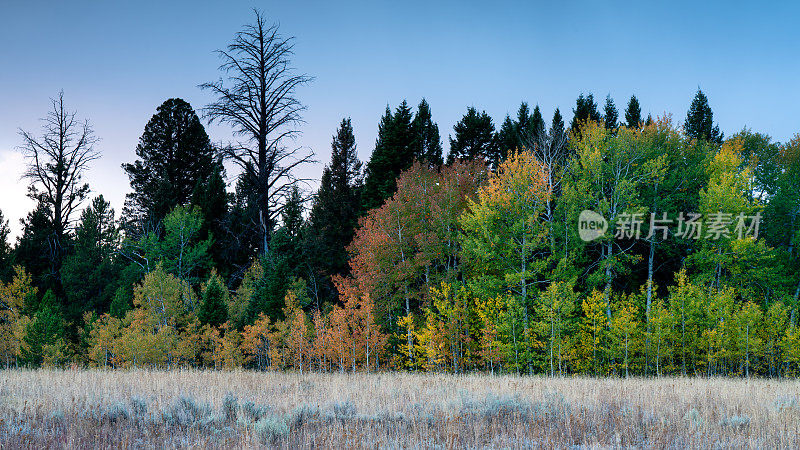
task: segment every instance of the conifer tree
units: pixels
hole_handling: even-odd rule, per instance
[[[117,289],[117,276],[119,269],[113,258],[119,242],[119,235],[116,227],[114,211],[101,194],[93,200],[90,206],[82,212],[80,222],[76,229],[73,249],[74,253],[66,258],[61,271],[66,300],[65,316],[68,322],[77,325],[82,314],[87,311],[106,312]]]
[[[4,217],[2,211],[0,211],[0,282],[6,282],[10,280],[14,273],[13,268],[13,250],[8,240],[10,232],[9,223]]]
[[[415,139],[415,158],[426,161],[432,166],[439,166],[443,164],[442,147],[438,125],[432,121],[430,107],[426,100],[423,98],[418,106],[417,111],[412,123],[412,129]]]
[[[582,122],[591,121],[600,123],[602,118],[597,108],[597,105],[594,100],[593,94],[588,94],[586,97],[582,92],[576,100],[576,106],[573,110],[574,115],[570,126],[571,132],[578,132]]]
[[[625,125],[629,128],[638,128],[641,122],[641,110],[639,102],[635,95],[632,95],[628,103],[625,113]]]
[[[454,127],[455,137],[450,137],[450,150],[448,156],[448,163],[452,163],[455,159],[468,160],[481,157],[489,164],[496,165],[499,158],[495,133],[495,128],[491,118],[485,111],[478,112],[475,107],[469,107],[466,114],[462,118]]]
[[[219,326],[226,322],[228,318],[228,313],[227,308],[229,295],[222,278],[213,270],[211,275],[202,288],[202,298],[197,313],[198,319],[202,325],[208,324],[214,326]]]
[[[703,140],[718,144],[721,144],[723,137],[718,125],[713,125],[713,113],[709,104],[706,96],[699,88],[689,108],[684,126],[684,131],[689,138],[699,140]]]
[[[405,99],[397,108],[393,115],[387,104],[385,113],[381,120],[374,150],[365,170],[365,179],[362,197],[362,211],[365,212],[379,206],[396,191],[396,179],[400,172],[410,167],[415,157],[415,138],[412,128],[412,115]]]
[[[34,283],[43,293],[48,290],[61,291],[60,268],[61,242],[57,236],[57,232],[51,218],[50,206],[43,202],[38,202],[34,210],[30,212],[21,221],[23,228],[22,234],[19,238],[15,251],[15,263],[24,266],[34,279]]]
[[[517,135],[516,134],[516,126],[514,121],[507,114],[501,126],[496,135],[496,142],[498,153],[500,156],[501,161],[504,161],[508,154],[512,153],[518,149],[520,143]]]
[[[537,103],[531,116],[531,128],[534,142],[538,142],[546,131],[546,125],[541,113],[539,105]]]
[[[608,95],[605,102],[603,119],[604,123],[606,129],[613,130],[618,127],[618,111],[614,103],[612,98]]]
[[[136,148],[137,160],[133,163],[127,163],[122,166],[129,177],[133,192],[127,195],[125,208],[123,212],[124,220],[138,232],[145,232],[155,228],[164,217],[177,206],[188,204],[198,184],[208,183],[217,168],[214,158],[215,151],[205,130],[196,113],[188,103],[181,99],[172,98],[167,100],[159,106],[156,113],[147,124]]]
[[[39,308],[26,328],[25,336],[21,346],[21,359],[23,363],[36,367],[40,366],[44,361],[45,357],[59,346],[63,346],[64,325],[62,315],[55,294],[51,291],[47,291],[40,304]]]
[[[352,241],[360,210],[361,164],[357,157],[355,139],[350,119],[342,120],[332,141],[331,163],[323,169],[320,185],[309,215],[308,226],[305,238],[305,246],[312,272],[309,276],[309,282],[312,286],[317,285],[316,291],[324,298],[330,300],[335,292],[329,278],[333,275],[345,275],[348,271],[346,246]]]

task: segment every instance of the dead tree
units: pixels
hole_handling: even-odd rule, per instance
[[[217,122],[231,125],[236,135],[244,138],[244,142],[229,146],[225,152],[226,156],[237,164],[255,183],[261,250],[264,255],[269,255],[269,244],[272,230],[292,185],[300,181],[293,172],[297,166],[312,161],[313,153],[294,146],[287,147],[286,143],[293,140],[299,132],[298,127],[302,122],[301,113],[305,108],[295,96],[297,88],[313,80],[305,74],[296,74],[289,61],[293,53],[292,37],[285,38],[279,34],[278,25],[268,26],[260,13],[255,11],[256,23],[245,26],[226,49],[217,51],[223,62],[219,68],[228,79],[202,84],[201,88],[212,91],[217,97],[216,101],[206,106],[203,111],[210,123]]]
[[[43,131],[41,136],[37,137],[27,131],[19,130],[24,142],[20,148],[29,163],[23,176],[31,182],[28,195],[42,206],[46,207],[57,242],[62,243],[73,221],[73,216],[89,192],[89,185],[81,181],[90,163],[101,155],[93,149],[98,140],[94,135],[89,122],[76,120],[76,112],[67,111],[64,106],[62,90],[56,99],[52,99],[52,109],[43,120]]]

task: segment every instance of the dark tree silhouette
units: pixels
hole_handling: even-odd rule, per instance
[[[162,103],[147,124],[136,148],[138,159],[133,163],[122,164],[123,168],[128,175],[133,192],[127,194],[123,215],[128,235],[140,235],[155,228],[167,214],[177,206],[188,204],[195,190],[208,184],[217,169],[215,162],[215,151],[203,126],[190,104],[181,99],[172,98]]]
[[[641,110],[639,102],[634,94],[630,99],[625,112],[626,126],[629,128],[638,128],[642,121],[641,114]]]
[[[38,137],[24,130],[19,130],[24,142],[21,149],[28,161],[28,167],[23,176],[31,181],[29,196],[46,207],[57,241],[57,247],[61,247],[71,224],[73,215],[79,209],[89,190],[88,184],[81,182],[90,162],[98,158],[100,154],[93,149],[98,140],[95,136],[88,121],[80,121],[76,119],[76,113],[65,110],[62,91],[52,102],[52,109],[44,120],[42,136]]]
[[[218,99],[204,108],[204,112],[210,123],[215,121],[231,125],[237,135],[246,141],[226,148],[226,155],[235,162],[254,180],[258,215],[258,229],[262,254],[268,255],[271,236],[285,199],[298,180],[292,170],[304,163],[312,161],[313,153],[304,151],[300,148],[286,146],[287,141],[299,134],[297,126],[302,122],[301,113],[305,108],[295,96],[297,88],[313,80],[305,74],[296,74],[289,61],[293,53],[292,37],[286,38],[279,34],[278,25],[267,25],[262,14],[255,10],[255,23],[247,25],[235,35],[232,43],[218,53],[223,62],[219,68],[228,79],[201,84],[201,88],[210,90]]]

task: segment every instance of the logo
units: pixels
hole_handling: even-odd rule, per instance
[[[590,210],[584,210],[579,214],[578,227],[579,235],[582,240],[586,242],[590,242],[603,236],[608,228],[608,223],[602,215]]]

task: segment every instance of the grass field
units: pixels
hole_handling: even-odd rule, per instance
[[[511,376],[383,374],[311,374],[196,371],[50,371],[0,370],[0,448],[27,447],[254,447],[438,447],[442,448],[507,447],[546,448],[560,447],[715,448],[800,448],[800,381],[680,378],[634,379],[548,378]]]

